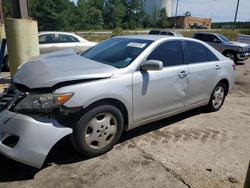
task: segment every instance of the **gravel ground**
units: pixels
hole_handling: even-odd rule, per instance
[[[233,90],[227,97],[224,105],[220,111],[213,113],[207,113],[202,109],[197,109],[147,125],[138,128],[124,134],[119,144],[116,145],[113,150],[106,154],[96,158],[88,159],[82,157],[75,151],[67,138],[58,143],[51,152],[43,169],[38,170],[8,159],[0,155],[0,187],[110,187],[158,187],[209,187],[220,187],[224,188],[233,187],[243,187],[246,181],[247,171],[249,167],[250,153],[250,59],[245,64],[237,66],[237,81]]]

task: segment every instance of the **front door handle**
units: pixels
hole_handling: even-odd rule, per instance
[[[218,65],[216,65],[215,70],[218,70],[222,68]]]
[[[183,78],[189,73],[186,71],[182,71],[178,73],[179,78]]]

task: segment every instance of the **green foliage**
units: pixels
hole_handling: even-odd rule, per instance
[[[109,1],[105,1],[104,8],[104,19],[106,24],[106,28],[113,29],[117,27],[121,27],[122,25],[123,18],[126,12],[126,8],[122,2],[121,0],[107,0]]]
[[[152,16],[147,15],[144,10],[144,0],[78,0],[76,4],[71,0],[27,0],[29,9],[29,16],[34,19],[38,21],[39,29],[40,31],[47,30],[77,31],[84,30],[90,30],[113,29],[117,28],[130,29],[135,29],[145,27],[159,27],[158,24],[162,27],[168,26],[166,11],[161,13],[157,10],[156,10],[154,19],[151,18]],[[9,0],[2,0],[5,17],[10,15],[10,9]],[[160,19],[158,23],[158,21],[160,14]]]
[[[169,22],[166,9],[164,8],[160,10],[159,18],[158,22],[158,26],[161,28],[167,28],[169,26]]]
[[[233,27],[234,26],[234,22],[219,22],[215,23],[212,23],[212,28],[215,29],[223,29],[221,28],[229,26]],[[236,29],[249,29],[250,27],[250,23],[249,21],[247,22],[236,22]]]
[[[70,30],[71,28],[71,21],[72,17],[70,16],[69,16],[71,12],[73,9],[74,5],[71,1],[67,0],[45,0],[41,1],[35,0],[29,0],[29,6],[30,16],[35,19],[38,20],[39,28],[41,30]]]
[[[10,8],[10,4],[9,0],[2,0],[2,6],[4,17],[10,17],[11,13]]]
[[[112,33],[112,36],[119,36],[124,34],[124,32],[123,28],[119,27],[118,27],[114,29]]]

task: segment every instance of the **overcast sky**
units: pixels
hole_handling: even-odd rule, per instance
[[[179,15],[183,15],[186,11],[190,11],[192,15],[192,16],[199,17],[211,17],[213,22],[224,21],[233,21],[234,19],[237,2],[237,0],[179,0],[179,8],[178,13]],[[237,21],[250,21],[250,0],[240,0],[240,2],[238,14]],[[175,12],[176,3],[176,0],[174,0],[173,11],[173,16]]]
[[[209,18],[211,17],[213,22],[228,21],[233,21],[234,19],[237,1],[238,0],[179,0],[179,4],[178,15],[183,15],[186,11],[190,11],[193,17],[205,17]],[[250,0],[240,0],[240,2],[238,14],[237,21],[250,21]],[[176,1],[178,0],[173,0],[173,7],[172,16],[176,15],[175,14],[176,6]],[[77,2],[77,0],[72,1]]]

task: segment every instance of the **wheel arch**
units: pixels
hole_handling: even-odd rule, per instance
[[[84,111],[84,112],[88,111],[93,108],[101,105],[112,105],[118,108],[121,112],[124,118],[124,130],[127,130],[129,122],[129,117],[127,108],[124,103],[117,99],[111,98],[104,98],[106,99],[101,99],[92,103],[85,108]]]
[[[225,84],[226,88],[226,96],[228,94],[229,90],[229,81],[228,80],[224,78],[225,79],[220,80],[216,85],[219,85],[217,84],[221,83]]]
[[[223,51],[222,54],[225,55],[227,53],[233,53],[235,56],[237,52],[235,50],[229,49],[227,49]]]

